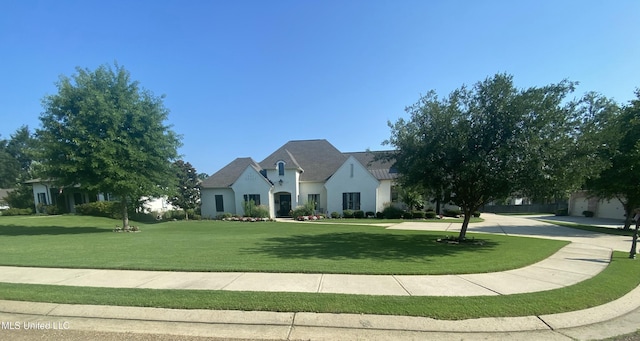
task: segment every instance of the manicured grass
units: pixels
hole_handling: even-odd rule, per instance
[[[526,266],[548,257],[568,242],[561,241],[482,234],[469,234],[468,238],[476,238],[482,243],[454,245],[439,243],[435,239],[445,236],[443,232],[389,230],[373,226],[331,224],[258,222],[254,223],[211,221],[169,222],[147,225],[140,224],[141,233],[116,233],[111,231],[118,221],[102,218],[75,216],[35,216],[31,217],[0,217],[0,265],[49,267],[134,269],[155,270],[327,273],[378,274],[453,274],[501,271]]]
[[[359,219],[353,218],[348,218],[330,219],[326,219],[315,221],[308,221],[314,223],[330,223],[353,224],[363,224],[367,225],[374,224],[396,224],[405,222],[420,223],[461,223],[465,220],[462,218],[447,218],[449,217],[441,219],[410,219],[412,220],[404,219],[388,219],[366,218]],[[484,219],[480,218],[473,217],[470,219],[470,223],[484,222]]]
[[[395,296],[375,296],[359,295],[262,292],[202,291],[190,290],[114,289],[41,285],[29,285],[0,283],[0,299],[48,302],[71,304],[87,304],[156,307],[183,309],[216,309],[334,313],[352,313],[421,316],[453,320],[486,317],[501,317],[539,315],[578,310],[600,305],[619,298],[640,284],[640,262],[627,259],[627,254],[622,252],[614,252],[611,264],[599,274],[592,278],[572,286],[560,289],[534,293],[498,296],[448,297]]]
[[[563,222],[551,220],[540,220],[542,221],[560,226],[578,229],[588,231],[614,235],[627,236],[632,237],[634,233],[635,226],[628,230],[617,228],[612,228],[590,225],[585,225],[567,222]]]

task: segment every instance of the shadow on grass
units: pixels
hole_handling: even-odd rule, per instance
[[[32,226],[2,225],[0,225],[0,236],[13,236],[46,235],[60,235],[83,234],[95,233],[112,232],[112,230],[107,228],[89,227],[73,227],[51,226],[40,226],[36,227]]]
[[[404,235],[348,232],[346,233],[331,233],[315,235],[296,235],[288,237],[276,237],[266,239],[264,243],[255,248],[245,249],[246,252],[269,255],[281,258],[316,258],[336,260],[345,259],[396,260],[400,258],[418,258],[423,259],[433,257],[440,257],[458,253],[471,253],[493,249],[499,244],[490,240],[482,240],[482,245],[469,243],[454,245],[455,244],[438,243],[436,235]]]

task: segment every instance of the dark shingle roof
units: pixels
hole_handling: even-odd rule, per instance
[[[260,162],[260,166],[265,169],[275,169],[277,162],[281,160],[287,162],[287,168],[291,168],[291,163],[304,171],[300,177],[300,181],[326,181],[348,158],[326,140],[322,139],[319,140],[302,140],[290,141]]]
[[[260,171],[260,167],[250,156],[245,158],[238,158],[233,161],[203,181],[201,185],[202,188],[214,188],[227,187],[231,186],[248,166],[251,166],[258,171]]]
[[[300,178],[301,181],[323,182],[330,178],[347,159],[352,156],[369,170],[377,180],[387,180],[397,178],[397,174],[392,166],[392,162],[375,160],[376,154],[386,152],[364,152],[342,153],[326,140],[319,139],[317,140],[299,140],[289,141],[258,164],[252,158],[238,158],[202,182],[201,187],[206,188],[218,188],[231,186],[249,165],[258,171],[269,169],[277,169],[277,161],[285,161],[285,169],[296,169],[302,171]]]

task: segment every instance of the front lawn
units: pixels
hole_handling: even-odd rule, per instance
[[[640,284],[640,262],[628,259],[627,253],[614,252],[611,264],[595,277],[565,288],[540,292],[510,295],[459,297],[403,296],[379,296],[307,293],[215,291],[100,288],[45,285],[0,283],[0,299],[59,303],[156,307],[183,309],[200,309],[337,313],[351,313],[420,316],[452,320],[488,317],[533,316],[579,310],[603,304],[619,298]]]
[[[468,238],[477,238],[477,243],[455,245],[439,243],[435,240],[445,236],[444,232],[387,230],[382,227],[339,224],[264,222],[251,223],[214,221],[167,222],[154,224],[139,224],[142,233],[117,233],[112,230],[120,221],[101,218],[66,215],[53,216],[0,217],[0,265],[51,267],[198,271],[283,272],[376,274],[456,274],[500,271],[522,267],[539,261],[553,254],[568,242],[561,241],[483,234],[469,234]]]

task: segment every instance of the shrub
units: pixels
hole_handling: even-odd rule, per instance
[[[2,210],[2,215],[5,216],[10,216],[25,215],[29,215],[33,214],[33,210],[28,208],[23,209],[17,208],[10,208],[3,211]]]
[[[337,212],[331,212],[330,217],[331,215],[331,218],[335,219],[340,218],[340,214]]]
[[[375,216],[377,217],[375,218],[382,219],[384,218],[384,214],[382,212],[378,211]]]
[[[407,212],[403,212],[403,219],[413,219],[413,213],[410,211],[405,211]]]
[[[594,217],[594,212],[592,211],[586,210],[581,213],[586,217]]]
[[[435,219],[437,217],[437,213],[434,211],[426,211],[425,214],[425,218],[428,219]]]
[[[142,213],[140,212],[129,213],[129,219],[134,221],[148,223],[152,223],[156,221],[161,214],[157,212]]]
[[[365,217],[365,212],[361,210],[357,210],[353,212],[353,216],[356,218],[361,219]]]
[[[346,218],[353,218],[354,216],[354,212],[351,210],[343,210],[343,217]]]
[[[479,211],[474,211],[472,215],[473,215],[473,217],[479,218],[481,214],[481,212]]]
[[[229,219],[233,217],[234,216],[230,213],[227,212],[220,214],[219,213],[216,217],[216,219],[221,220],[225,219]]]
[[[564,209],[560,209],[556,210],[555,215],[558,216],[568,216],[568,208],[562,208]]]
[[[59,207],[55,205],[47,205],[39,204],[38,207],[38,213],[50,215],[56,215],[61,213],[61,211]]]
[[[303,206],[299,206],[294,209],[291,213],[292,217],[296,218],[302,216],[309,216],[314,214],[314,212],[313,208],[309,207],[309,205],[305,205]]]
[[[426,215],[426,213],[422,211],[413,211],[412,214],[414,219],[424,219]]]
[[[365,214],[366,217],[368,218],[372,218],[376,216],[375,212],[369,211],[368,210]]]
[[[269,211],[268,207],[263,205],[260,205],[255,207],[252,213],[252,216],[250,217],[259,218],[268,218],[269,216]]]
[[[121,206],[119,202],[104,201],[95,202],[87,203],[75,206],[76,213],[82,215],[95,216],[111,218],[116,219],[122,219],[122,210]]]
[[[166,220],[184,220],[185,218],[185,212],[181,210],[171,210],[164,212],[163,217]]]
[[[462,214],[461,210],[457,209],[444,209],[443,211],[443,215],[447,217],[458,217]]]
[[[390,205],[390,206],[385,207],[382,213],[383,213],[383,217],[386,219],[398,219],[402,218],[403,214],[402,210],[394,206]]]

